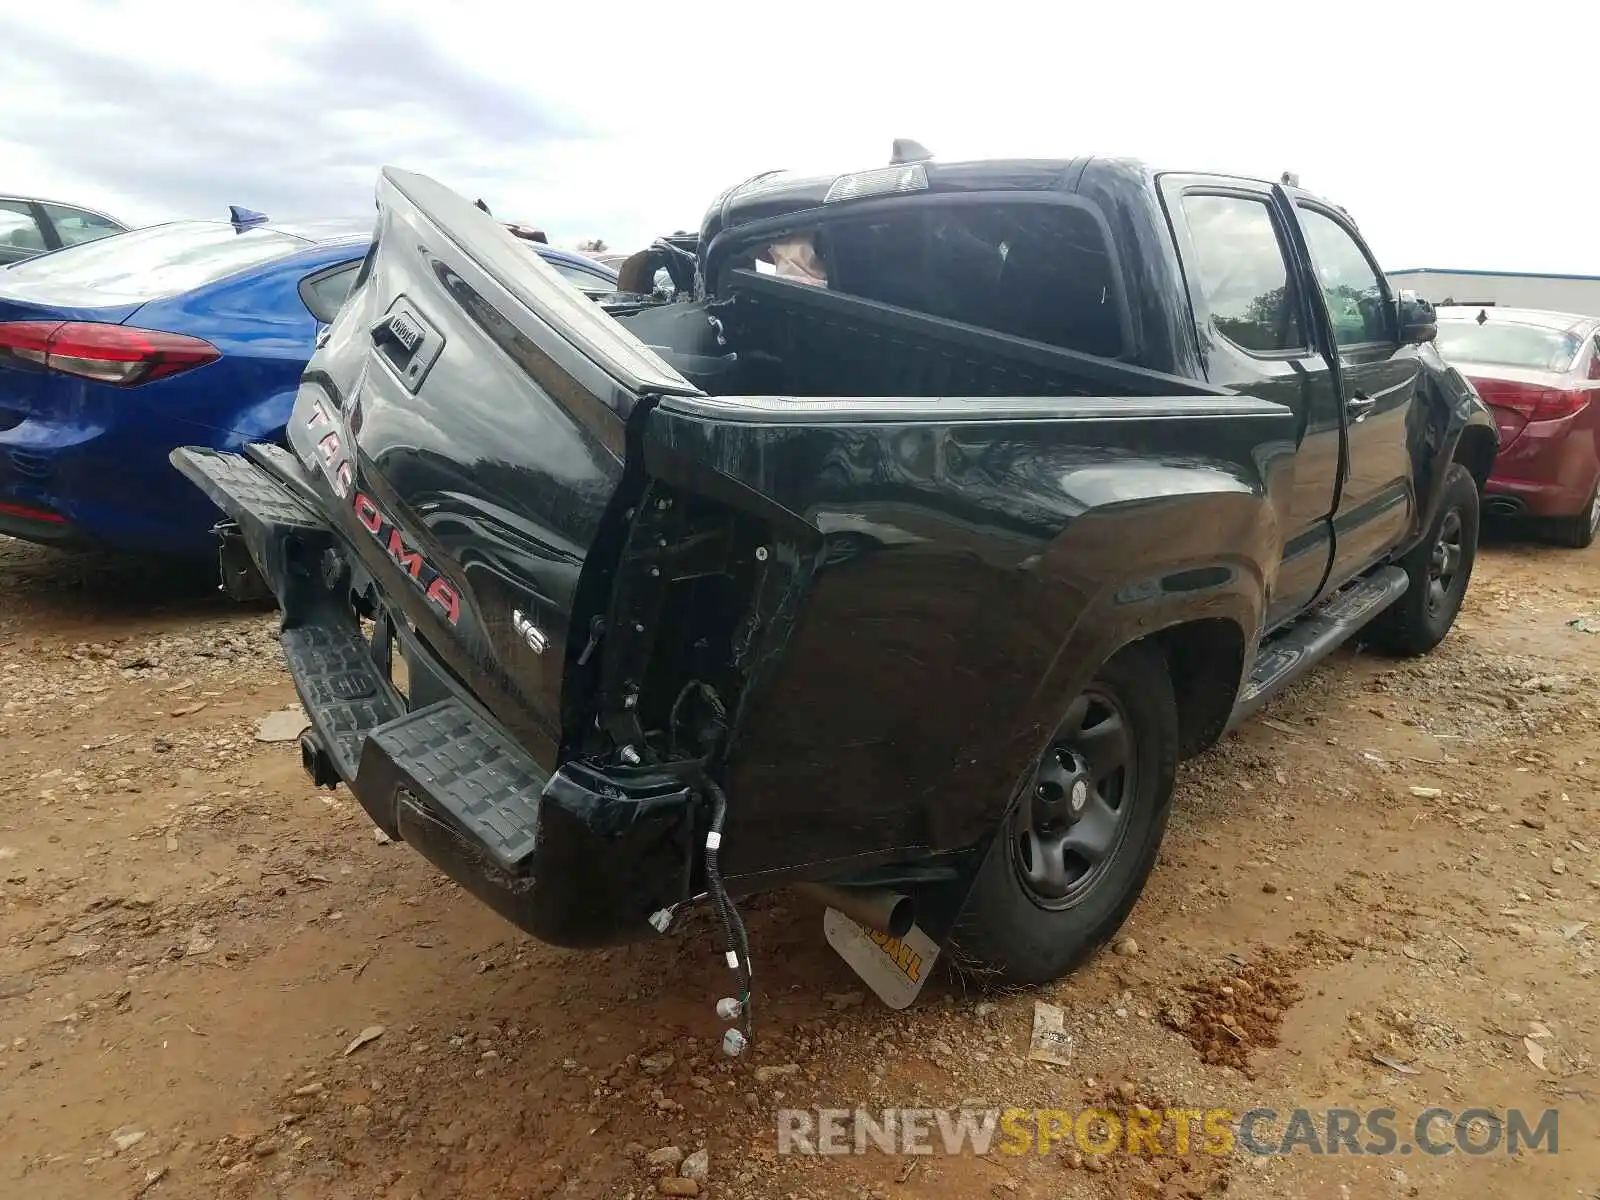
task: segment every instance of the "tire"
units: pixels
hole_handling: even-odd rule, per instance
[[[1550,521],[1548,525],[1550,540],[1561,546],[1573,549],[1585,549],[1592,545],[1600,529],[1600,479],[1597,479],[1585,509],[1580,513]]]
[[[1081,965],[1110,940],[1136,903],[1154,866],[1170,812],[1179,742],[1177,710],[1166,660],[1154,646],[1139,642],[1122,650],[1103,666],[1083,695],[1067,706],[1057,733],[993,841],[952,937],[953,959],[994,986],[1034,985],[1057,979]],[[1107,724],[1119,720],[1127,736],[1121,753],[1122,767],[1108,775],[1097,770],[1117,754]],[[1102,852],[1096,861],[1072,848],[1097,844]],[[1087,784],[1080,808],[1074,809],[1075,786]],[[1115,828],[1107,830],[1095,816],[1110,813]],[[1043,852],[1052,841],[1062,853]]]
[[[1476,483],[1464,465],[1452,464],[1447,475],[1443,498],[1428,535],[1398,563],[1410,577],[1406,593],[1370,625],[1360,640],[1380,652],[1405,657],[1427,654],[1447,636],[1463,603],[1475,561],[1480,525],[1480,499]]]

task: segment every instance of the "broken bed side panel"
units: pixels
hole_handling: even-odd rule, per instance
[[[787,878],[836,876],[976,845],[987,837],[1068,702],[1114,649],[1139,636],[1196,616],[1231,619],[1253,643],[1269,573],[1282,548],[1271,514],[1273,495],[1287,486],[1294,420],[1287,408],[1246,397],[901,399],[666,398],[650,413],[645,430],[645,467],[653,479],[757,514],[799,561],[788,572],[787,618],[761,630],[762,679],[752,681],[733,725],[725,773],[730,805],[723,864],[736,889],[749,891]]]

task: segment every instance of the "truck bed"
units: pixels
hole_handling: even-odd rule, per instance
[[[618,319],[690,380],[710,394],[808,397],[1081,396],[1227,395],[1203,383],[787,279],[741,270],[730,273],[727,298],[710,304],[666,306]],[[726,346],[718,346],[712,319],[720,323]]]

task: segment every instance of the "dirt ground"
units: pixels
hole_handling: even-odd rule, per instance
[[[277,653],[272,614],[229,606],[203,578],[160,578],[98,556],[65,556],[0,540],[0,1195],[18,1200],[621,1197],[657,1195],[665,1147],[710,1152],[702,1194],[717,1197],[1562,1197],[1600,1197],[1595,979],[1600,833],[1600,638],[1568,622],[1600,619],[1600,554],[1505,543],[1485,549],[1458,629],[1430,659],[1404,664],[1345,652],[1218,749],[1185,768],[1163,860],[1125,932],[1136,941],[1046,991],[989,998],[941,978],[911,1011],[894,1014],[867,996],[822,939],[818,909],[785,893],[750,906],[760,1014],[753,1054],[731,1065],[714,1052],[727,976],[704,916],[659,940],[592,956],[535,945],[443,880],[405,845],[383,844],[348,793],[312,789],[292,745],[257,741],[257,719],[295,701]],[[1072,1109],[1108,1102],[1164,1108],[1396,1108],[1402,1133],[1424,1108],[1559,1111],[1558,1154],[1082,1157],[1064,1143],[1047,1155],[795,1157],[776,1154],[777,1107],[988,1105]],[[1035,1000],[1061,1005],[1074,1046],[1067,1068],[1027,1059]]]

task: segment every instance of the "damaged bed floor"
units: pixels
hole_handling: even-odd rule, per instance
[[[0,1196],[17,1199],[646,1197],[658,1194],[672,1152],[710,1154],[700,1194],[716,1197],[1374,1197],[1592,1197],[1600,1184],[1595,957],[1600,891],[1600,638],[1569,621],[1600,623],[1600,554],[1505,543],[1485,549],[1458,629],[1431,659],[1401,664],[1345,652],[1218,749],[1185,768],[1163,859],[1116,952],[1043,992],[987,997],[940,978],[912,1011],[893,1014],[868,996],[823,942],[818,909],[785,893],[750,906],[759,1024],[749,1061],[720,1061],[713,1004],[728,983],[705,916],[656,941],[592,956],[547,949],[524,939],[398,844],[383,844],[347,792],[317,793],[302,776],[294,744],[257,741],[258,719],[294,703],[267,611],[236,609],[211,593],[208,577],[158,579],[102,557],[62,555],[0,541]],[[1559,1154],[1453,1156],[1081,1157],[1064,1141],[1047,1155],[797,1158],[775,1154],[778,1107],[955,1106],[974,1100],[999,1107],[1309,1108],[1394,1106],[1402,1134],[1424,1108],[1559,1111]],[[1070,1067],[1027,1059],[1036,999],[1061,1006],[1072,1042]]]

